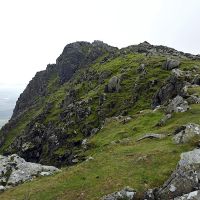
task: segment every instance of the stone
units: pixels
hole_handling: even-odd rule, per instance
[[[0,156],[0,191],[4,190],[3,186],[4,187],[7,188],[11,186],[13,187],[26,181],[29,181],[38,176],[48,176],[60,171],[58,168],[51,166],[47,166],[39,164],[28,162],[27,162],[22,158],[15,154],[8,156]]]
[[[200,75],[198,73],[196,76],[195,74],[194,80],[193,78],[192,84],[196,85],[200,85]]]
[[[160,134],[150,133],[151,134],[147,134],[136,140],[137,142],[142,140],[145,139],[149,138],[150,139],[162,139],[166,137],[164,134]]]
[[[109,81],[105,88],[105,92],[109,92],[110,93],[115,92],[119,92],[121,88],[120,85],[120,81],[121,81],[119,77],[115,76],[113,76]]]
[[[190,104],[199,104],[200,102],[200,98],[194,95],[192,95],[187,98],[187,102]]]
[[[200,134],[200,125],[191,123],[189,124],[188,124],[179,128],[178,130],[180,130],[179,132],[175,131],[175,134],[172,139],[173,139],[174,143],[179,144],[186,143],[191,139],[196,136],[199,136]]]
[[[186,198],[190,197],[192,200],[192,195],[196,196],[199,195],[199,191],[198,193],[193,193],[189,195],[189,193],[193,192],[195,188],[199,188],[200,184],[199,185],[200,179],[200,149],[195,149],[192,151],[187,152],[181,154],[181,158],[178,164],[176,169],[172,174],[170,177],[164,184],[156,193],[156,199],[160,199],[164,200],[173,199],[177,197],[177,200],[182,199],[181,196],[185,194],[188,194]]]
[[[163,118],[155,125],[158,126],[162,126],[166,124],[168,120],[172,118],[172,114],[167,114],[163,117],[165,118]]]
[[[135,190],[129,187],[124,188],[123,190],[116,192],[107,195],[100,199],[103,200],[120,200],[124,199],[128,200],[132,200],[136,194]]]
[[[165,82],[161,88],[157,91],[153,97],[152,102],[152,107],[153,109],[160,105],[162,105],[166,103],[171,99],[175,98],[177,95],[182,96],[186,96],[186,93],[184,88],[187,83],[188,82],[183,81],[182,78],[176,77],[175,75],[171,75]]]
[[[173,59],[169,58],[166,58],[168,59],[164,62],[163,67],[163,69],[167,70],[171,70],[175,68],[178,68],[180,64],[180,61],[178,60]]]
[[[183,99],[183,97],[182,97],[178,95],[179,96],[177,96],[173,99],[171,101],[167,107],[166,110],[167,113],[180,112],[186,112],[189,108],[188,102]]]
[[[147,73],[146,69],[145,68],[145,64],[142,64],[138,67],[137,72],[140,73],[142,75],[146,75]]]
[[[200,198],[200,190],[196,190],[196,191],[191,192],[187,194],[185,194],[182,196],[174,198],[174,200],[199,200]]]

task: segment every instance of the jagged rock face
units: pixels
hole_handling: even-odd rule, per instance
[[[168,199],[172,199],[176,197],[178,197],[191,192],[194,191],[194,188],[199,188],[199,184],[200,178],[199,180],[200,166],[200,149],[195,149],[195,150],[181,154],[181,159],[178,164],[177,168],[170,177],[159,190],[157,193],[157,199],[167,200]]]
[[[26,109],[35,104],[36,98],[40,97],[41,96],[45,96],[47,93],[47,87],[48,81],[51,77],[53,75],[56,73],[57,73],[56,65],[48,65],[46,70],[36,73],[35,77],[32,79],[26,88],[17,101],[15,108],[13,112],[12,120],[24,112]]]
[[[58,67],[59,75],[61,83],[63,83],[69,80],[77,69],[81,68],[86,67],[99,57],[108,52],[113,52],[117,49],[112,47],[111,47],[106,44],[103,43],[98,41],[95,41],[95,42],[91,44],[86,42],[78,42],[67,45],[64,49],[62,54],[57,59],[56,63]]]
[[[77,156],[72,151],[81,145],[82,140],[73,142],[68,141],[68,137],[65,131],[62,127],[57,127],[52,124],[47,125],[49,126],[45,126],[37,122],[29,125],[23,134],[16,138],[14,142],[10,146],[6,152],[6,154],[11,154],[16,152],[22,157],[26,159],[27,161],[32,162],[43,163],[41,164],[47,163],[56,166],[71,165],[73,164],[72,160]],[[64,146],[68,148],[64,155],[60,155],[55,152],[60,148]]]
[[[117,49],[99,41],[96,41],[91,44],[87,42],[77,42],[69,44],[64,48],[63,52],[57,59],[56,64],[48,65],[46,70],[37,73],[33,79],[30,82],[24,91],[20,96],[16,104],[13,114],[13,118],[17,117],[21,113],[27,108],[35,104],[38,96],[45,96],[47,93],[48,82],[52,75],[58,74],[61,84],[69,80],[78,69],[87,67],[95,60],[106,53],[110,53],[110,54],[114,53]]]
[[[187,84],[181,79],[173,75],[166,81],[166,82],[159,90],[154,96],[152,102],[152,107],[155,108],[155,107],[163,104],[167,102],[171,99],[177,96],[177,95],[184,96],[185,96],[184,86]]]
[[[15,186],[24,182],[32,180],[34,177],[41,176],[51,175],[56,172],[57,172],[61,171],[57,168],[52,166],[46,166],[39,164],[27,162],[22,158],[15,154],[14,154],[7,157],[5,156],[0,156],[0,189],[1,191],[6,189],[12,186]]]

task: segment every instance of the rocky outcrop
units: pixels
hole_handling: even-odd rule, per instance
[[[180,63],[180,61],[178,60],[168,58],[163,65],[163,69],[167,70],[171,70],[179,67]]]
[[[138,44],[140,45],[132,45],[121,49],[120,52],[125,54],[130,53],[143,53],[147,55],[147,56],[158,55],[173,56],[181,58],[198,59],[200,59],[200,55],[194,55],[175,50],[175,49],[160,45],[153,45],[147,42],[147,41],[143,41],[145,42]]]
[[[200,102],[200,98],[199,97],[194,95],[190,95],[187,99],[187,102],[190,104],[199,104]]]
[[[177,144],[185,143],[187,142],[191,139],[196,136],[199,136],[200,134],[200,125],[191,123],[189,124],[188,124],[184,126],[179,127],[175,132],[173,137],[173,141]]]
[[[129,200],[133,200],[136,193],[135,190],[129,187],[124,188],[123,190],[116,192],[113,193],[105,196],[102,198],[100,199],[103,200],[120,200],[124,199]]]
[[[184,98],[180,96],[176,96],[175,98],[171,100],[166,109],[167,114],[168,113],[179,112],[186,112],[189,108],[188,102],[183,99]]]
[[[5,156],[0,156],[0,191],[4,191],[6,189],[17,185],[22,183],[26,181],[29,181],[39,176],[48,176],[60,171],[58,168],[51,166],[47,166],[39,164],[27,162],[22,158],[15,154],[14,154],[7,157]]]
[[[178,95],[181,96],[185,96],[186,94],[184,88],[186,84],[186,82],[180,77],[174,76],[176,75],[171,75],[166,81],[165,83],[154,96],[152,102],[152,107],[155,108],[155,107],[166,103],[171,99],[172,99]]]
[[[60,76],[60,82],[63,83],[69,80],[75,72],[77,70],[81,68],[87,67],[95,60],[106,53],[112,53],[118,49],[113,47],[112,47],[100,41],[94,41],[92,44],[87,42],[77,42],[69,44],[64,48],[63,52],[57,59],[56,64],[58,68],[59,78]]]
[[[121,81],[119,77],[115,76],[113,76],[109,81],[107,85],[105,87],[105,92],[111,93],[112,92],[119,92],[121,87],[120,88],[120,83]]]
[[[181,154],[181,158],[176,169],[171,176],[158,191],[156,197],[157,195],[156,199],[165,200],[172,199],[176,197],[178,197],[191,192],[200,187],[200,183],[199,185],[200,179],[199,175],[200,171],[200,149],[195,149],[195,150]]]

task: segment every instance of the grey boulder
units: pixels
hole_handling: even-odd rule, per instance
[[[113,76],[109,81],[105,88],[105,92],[110,92],[108,93],[115,92],[119,92],[121,88],[120,86],[120,82],[121,82],[120,78],[116,76]]]
[[[172,99],[170,103],[168,105],[166,109],[167,114],[168,113],[179,112],[186,112],[189,108],[188,102],[183,99],[184,98],[178,95],[173,99]]]
[[[176,132],[175,130],[175,136],[174,134],[173,139],[174,143],[179,144],[183,143],[187,143],[190,139],[196,136],[199,136],[200,134],[200,125],[191,123],[189,124],[188,124],[179,128]]]
[[[175,69],[173,68],[178,68],[180,64],[180,61],[178,60],[173,59],[169,58],[166,58],[168,59],[164,62],[163,67],[163,69],[170,70]]]
[[[158,200],[159,199],[165,200],[172,199],[182,196],[182,195],[187,194],[193,191],[194,191],[195,188],[199,188],[200,184],[199,185],[200,179],[200,149],[195,149],[192,151],[187,152],[181,154],[181,158],[178,164],[176,169],[172,174],[171,176],[158,191],[156,195]]]
[[[5,156],[0,156],[0,191],[2,191],[10,187],[15,186],[22,183],[26,181],[29,181],[36,177],[40,176],[44,176],[51,175],[56,172],[57,172],[61,171],[57,168],[52,166],[47,166],[39,164],[28,162],[27,162],[22,158],[15,154],[14,154],[7,157]]]

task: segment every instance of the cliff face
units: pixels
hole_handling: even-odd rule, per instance
[[[185,78],[175,77],[170,76],[170,70],[163,66],[169,56],[175,57],[175,60],[187,59],[190,60],[198,60],[200,56],[189,55],[164,46],[154,46],[146,42],[125,48],[119,50],[100,41],[96,41],[92,43],[84,42],[77,42],[67,45],[64,49],[62,53],[57,59],[55,64],[48,65],[46,70],[37,73],[20,96],[16,104],[11,120],[2,128],[0,136],[0,142],[1,150],[4,154],[17,153],[28,161],[57,165],[57,166],[74,164],[85,159],[84,146],[84,141],[89,137],[97,133],[103,126],[107,118],[120,115],[126,116],[130,113],[135,113],[140,110],[157,106],[166,102],[177,95],[183,95],[182,90],[186,82]],[[192,81],[193,77],[192,75],[189,81]],[[180,64],[178,60],[178,64],[175,68]]]

